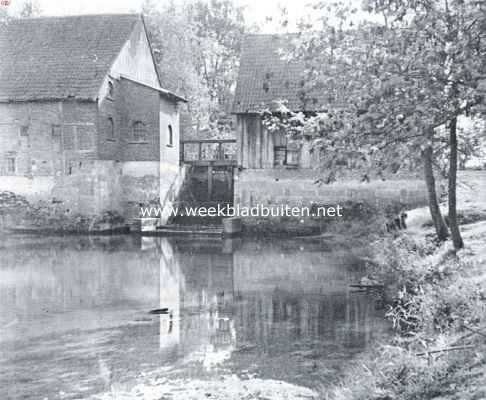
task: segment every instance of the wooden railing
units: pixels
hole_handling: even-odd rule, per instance
[[[180,158],[182,163],[197,165],[207,165],[211,164],[224,166],[225,165],[236,165],[236,139],[201,139],[199,140],[187,140],[181,141],[180,148]]]

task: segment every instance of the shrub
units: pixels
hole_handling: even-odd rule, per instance
[[[386,316],[392,321],[395,328],[405,335],[414,335],[419,330],[429,333],[433,331],[442,332],[459,327],[464,324],[478,324],[486,314],[486,294],[484,289],[467,279],[467,271],[472,269],[470,264],[444,249],[439,247],[426,240],[418,241],[406,236],[402,236],[396,239],[381,241],[374,246],[376,256],[375,261],[370,267],[374,278],[385,283],[392,294],[389,298]]]
[[[381,346],[376,353],[363,360],[359,366],[352,369],[339,386],[327,396],[336,400],[412,400],[435,399],[461,399],[472,398],[468,395],[483,384],[484,376],[481,372],[486,362],[486,358],[479,346],[477,351],[468,349],[456,352],[443,353],[438,356],[430,357],[423,356],[400,346]]]

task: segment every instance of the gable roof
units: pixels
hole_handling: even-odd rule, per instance
[[[259,112],[266,108],[276,110],[278,101],[284,100],[288,102],[287,107],[293,111],[318,111],[324,108],[325,101],[323,93],[305,94],[303,80],[306,67],[302,61],[293,60],[289,61],[284,59],[284,52],[289,42],[296,34],[277,35],[265,34],[247,35],[243,43],[240,65],[233,109],[234,114]]]
[[[158,92],[162,96],[171,100],[178,102],[182,102],[187,103],[188,101],[187,99],[179,95],[174,92],[172,92],[159,86],[157,87],[140,81],[132,78],[123,74],[120,74],[120,78],[128,80],[139,85],[147,87]]]
[[[49,100],[71,98],[83,100],[95,100],[103,80],[136,24],[142,18],[136,14],[107,14],[105,15],[89,15],[62,17],[48,17],[17,19],[9,21],[7,25],[0,27],[0,101]]]

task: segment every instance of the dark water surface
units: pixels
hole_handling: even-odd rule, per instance
[[[212,240],[118,237],[41,237],[19,236],[0,239],[0,399],[82,399],[109,390],[116,384],[129,387],[141,382],[145,376],[156,374],[167,377],[208,379],[229,374],[279,380],[310,388],[332,383],[340,373],[355,362],[356,356],[386,332],[386,327],[373,299],[365,294],[349,292],[348,286],[364,275],[358,251],[324,249],[320,243],[284,240],[266,241]],[[159,314],[148,313],[156,308]]]

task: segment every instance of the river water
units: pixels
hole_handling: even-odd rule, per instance
[[[357,357],[385,334],[387,328],[373,298],[366,294],[349,291],[348,285],[359,280],[364,273],[359,251],[307,240],[217,240],[185,238],[143,238],[127,236],[103,237],[57,237],[19,236],[0,239],[0,399],[45,399],[134,398],[120,395],[148,382],[185,382],[181,388],[172,385],[170,390],[178,390],[184,399],[184,385],[225,378],[286,383],[300,387],[320,390],[335,383],[340,373],[357,363]],[[171,393],[159,394],[153,399],[171,399]]]

